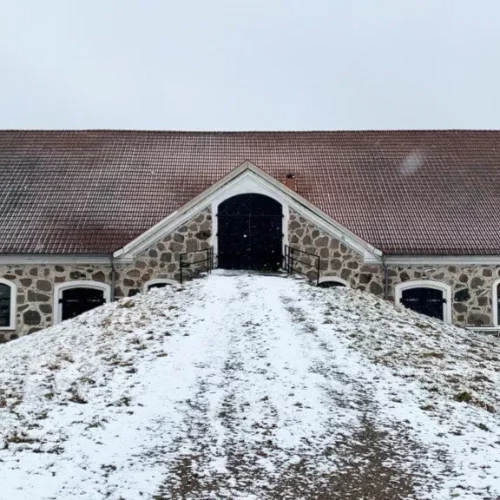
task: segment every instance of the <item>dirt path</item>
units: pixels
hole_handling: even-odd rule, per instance
[[[198,310],[185,328],[194,330],[200,341],[192,362],[197,381],[190,401],[184,401],[183,434],[167,454],[166,479],[156,498],[297,499],[394,499],[413,498],[414,487],[424,480],[429,485],[427,474],[418,463],[423,452],[407,435],[404,424],[382,429],[378,418],[377,396],[363,370],[356,371],[351,362],[346,370],[346,353],[340,353],[317,333],[320,318],[312,303],[290,295],[286,280],[261,281],[259,288],[243,279],[227,281],[227,286],[218,288],[206,297],[207,306]]]

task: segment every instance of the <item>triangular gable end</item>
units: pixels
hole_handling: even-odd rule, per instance
[[[263,194],[275,199],[283,205],[285,216],[285,229],[288,224],[288,208],[292,209],[305,217],[329,234],[361,254],[366,263],[380,263],[382,252],[357,236],[299,195],[249,161],[246,161],[210,187],[121,249],[115,252],[114,256],[117,262],[132,262],[135,256],[166,236],[190,220],[205,208],[212,207],[212,213],[216,215],[216,210],[219,203],[233,196],[246,193],[254,193]],[[217,252],[216,229],[216,217],[214,217],[213,246]],[[284,240],[287,241],[287,233]]]

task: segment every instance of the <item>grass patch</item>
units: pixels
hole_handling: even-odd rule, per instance
[[[14,432],[13,434],[9,435],[5,438],[6,443],[11,444],[22,444],[26,443],[31,444],[31,443],[40,442],[40,440],[34,438],[30,438],[27,434],[22,432],[20,433]]]
[[[462,391],[464,392],[459,393],[454,396],[454,400],[460,402],[467,402],[467,403],[472,401],[472,395],[471,393],[467,391]]]
[[[425,359],[427,358],[442,359],[444,358],[444,354],[443,353],[435,352],[425,352],[427,353],[422,353],[421,357]]]
[[[481,430],[489,432],[490,430],[485,424],[481,423],[475,425]]]
[[[81,397],[78,393],[73,393],[71,397],[70,399],[69,397],[69,401],[78,404],[87,404],[88,402],[85,398]]]
[[[132,398],[127,396],[124,396],[117,401],[113,403],[110,403],[105,406],[109,407],[114,406],[121,407],[126,406],[126,407],[130,406],[130,404],[132,400]]]

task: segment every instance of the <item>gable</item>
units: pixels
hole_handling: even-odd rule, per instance
[[[188,203],[183,208],[167,217],[155,226],[114,254],[118,262],[131,262],[136,256],[167,236],[184,224],[191,220],[202,211],[210,207],[212,214],[212,236],[210,242],[217,255],[217,210],[220,203],[227,199],[241,194],[252,193],[265,195],[276,200],[282,205],[285,219],[283,226],[284,233],[284,241],[288,241],[288,226],[289,208],[304,215],[320,228],[349,247],[361,254],[366,262],[379,262],[381,252],[359,238],[310,204],[299,195],[268,175],[252,163],[247,161],[238,167],[232,172]]]

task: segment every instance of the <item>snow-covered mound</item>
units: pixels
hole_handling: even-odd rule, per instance
[[[296,279],[241,274],[237,276],[215,276],[180,287],[157,290],[102,307],[37,334],[0,346],[0,498],[10,499],[154,499],[186,498],[247,499],[285,498],[400,499],[497,498],[500,494],[500,357],[499,340],[442,324],[368,295],[341,289],[318,289]]]

